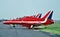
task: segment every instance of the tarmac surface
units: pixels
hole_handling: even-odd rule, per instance
[[[0,37],[60,37],[60,35],[56,35],[49,33],[41,31],[29,29],[23,27],[19,25],[16,26],[16,28],[12,28],[14,27],[10,28],[10,26],[2,24],[2,22],[0,22]]]

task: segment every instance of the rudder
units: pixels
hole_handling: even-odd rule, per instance
[[[48,18],[49,19],[51,19],[52,18],[53,10]]]

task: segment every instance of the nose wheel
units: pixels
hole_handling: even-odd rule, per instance
[[[15,25],[13,25],[13,28],[15,28]]]
[[[16,27],[15,24],[10,24],[10,28],[15,28]]]

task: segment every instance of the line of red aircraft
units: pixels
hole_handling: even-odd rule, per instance
[[[47,26],[53,24],[54,22],[54,20],[52,18],[53,11],[48,11],[50,12],[46,12],[48,13],[46,14],[42,17],[41,18],[41,14],[39,14],[31,16],[26,16],[15,19],[4,21],[3,20],[3,24],[10,25],[12,25],[14,28],[16,24],[17,26],[18,24],[24,26],[25,26],[25,27],[30,29],[36,27],[34,26],[39,26],[43,25]]]

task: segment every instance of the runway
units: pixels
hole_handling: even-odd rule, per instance
[[[7,25],[2,24],[2,21],[0,24],[0,37],[60,37],[59,35],[56,35],[49,33],[41,31],[31,30],[33,29],[27,29],[19,25],[16,26],[16,28],[11,28]]]

